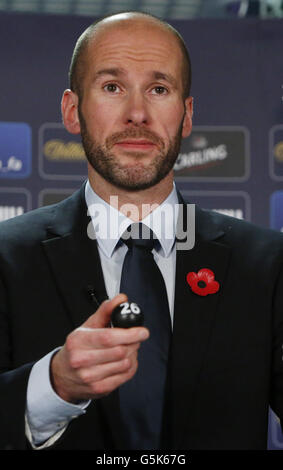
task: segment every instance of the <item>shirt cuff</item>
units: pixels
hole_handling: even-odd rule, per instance
[[[85,413],[87,407],[91,401],[90,400],[74,404],[66,402],[58,396],[51,385],[50,376],[50,363],[52,356],[61,348],[56,348],[34,364],[30,374],[27,390],[26,425],[26,435],[30,443],[35,446],[49,440],[54,435],[58,436],[56,440],[60,437],[71,420]],[[49,445],[53,444],[54,440],[52,439]]]

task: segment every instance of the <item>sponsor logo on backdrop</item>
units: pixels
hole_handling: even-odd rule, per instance
[[[30,193],[26,189],[12,188],[0,188],[0,221],[2,221],[21,215],[25,212],[31,210],[31,197]]]
[[[199,205],[202,208],[211,210],[233,217],[250,221],[251,219],[251,202],[250,195],[243,191],[197,191],[181,190],[181,192],[186,201]]]
[[[279,141],[274,147],[274,154],[275,158],[278,162],[283,163],[283,140],[281,141]]]
[[[44,155],[47,159],[55,161],[60,161],[64,160],[69,161],[85,161],[85,153],[81,143],[72,141],[66,142],[61,139],[51,139],[46,141],[43,149]]]
[[[0,122],[0,139],[1,143],[0,156],[0,178],[24,178],[30,175],[31,171],[32,148],[31,139],[31,128],[27,123],[5,122]]]
[[[270,224],[271,228],[283,232],[283,191],[276,191],[271,195],[270,202]]]
[[[16,216],[21,215],[24,213],[24,207],[22,206],[16,206],[0,205],[0,221],[3,221],[12,218]]]
[[[243,127],[217,127],[195,126],[190,136],[183,140],[180,152],[174,167],[175,178],[187,180],[191,178],[195,180],[214,181],[239,181],[246,180],[249,176],[249,163],[250,159],[249,142],[249,133],[247,129]]]
[[[226,215],[240,219],[244,219],[244,211],[240,208],[233,209],[225,208],[213,208],[212,210],[223,214]]]
[[[269,136],[269,151],[270,171],[270,175],[272,179],[279,181],[283,181],[283,125],[276,125],[271,128]]]
[[[39,130],[39,171],[41,176],[45,179],[49,179],[54,180],[58,179],[63,180],[84,180],[87,175],[87,169],[85,153],[81,143],[80,135],[69,134],[62,123],[44,123]]]

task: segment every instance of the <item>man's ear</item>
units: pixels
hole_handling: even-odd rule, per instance
[[[193,107],[193,97],[187,97],[185,101],[185,115],[183,123],[182,133],[182,137],[184,138],[189,136],[191,132],[192,128]]]
[[[74,92],[69,89],[66,89],[63,94],[61,104],[61,110],[62,114],[63,122],[67,131],[73,134],[80,134],[80,126],[78,112],[78,96]]]

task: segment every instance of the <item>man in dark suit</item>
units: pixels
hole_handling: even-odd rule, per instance
[[[81,133],[88,161],[88,182],[75,194],[59,204],[34,211],[1,224],[0,237],[0,391],[0,447],[18,449],[51,447],[57,449],[124,449],[128,447],[127,425],[121,420],[118,390],[134,378],[139,367],[139,347],[148,341],[149,333],[143,326],[130,329],[108,328],[112,310],[128,298],[118,292],[121,268],[127,247],[123,244],[111,245],[99,234],[94,237],[95,223],[109,216],[110,223],[118,212],[125,218],[131,210],[130,221],[147,220],[166,204],[179,207],[178,215],[189,232],[191,220],[186,219],[187,206],[174,186],[172,168],[179,151],[181,138],[189,135],[192,123],[192,99],[189,95],[189,59],[181,38],[167,25],[147,15],[130,13],[112,16],[89,28],[78,41],[71,66],[71,89],[64,92],[62,103],[62,113],[66,128],[72,133]],[[179,235],[173,215],[168,217],[174,233],[169,241],[160,233],[160,249],[155,258],[165,280],[173,330],[165,391],[166,396],[159,448],[183,449],[266,449],[269,403],[280,418],[283,414],[283,277],[282,273],[283,249],[282,235],[244,222],[197,208],[195,242],[192,249],[176,249],[175,235]],[[98,219],[87,214],[93,204],[106,210]],[[112,196],[116,196],[114,214]],[[151,383],[142,384],[150,390]]]

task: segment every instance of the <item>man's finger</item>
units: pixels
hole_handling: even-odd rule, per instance
[[[120,345],[113,348],[105,349],[87,349],[78,351],[75,355],[73,353],[72,360],[72,367],[77,368],[83,368],[92,367],[99,364],[103,364],[120,361],[126,358],[131,357],[134,353],[136,355],[141,343],[134,343],[136,344],[124,345]]]
[[[110,300],[107,300],[103,302],[95,313],[88,318],[86,322],[81,326],[91,328],[104,328],[109,326],[112,311],[120,304],[127,301],[127,296],[124,294],[119,294]]]
[[[138,361],[134,361],[129,369],[125,372],[121,372],[107,377],[99,381],[94,384],[92,393],[88,393],[82,398],[98,398],[107,395],[124,383],[132,378],[136,372],[138,367]]]
[[[144,327],[134,327],[126,329],[124,328],[92,328],[84,326],[78,328],[71,334],[67,340],[72,349],[76,348],[79,349],[107,349],[122,345],[128,345],[140,342],[146,340],[149,336],[149,330]]]

